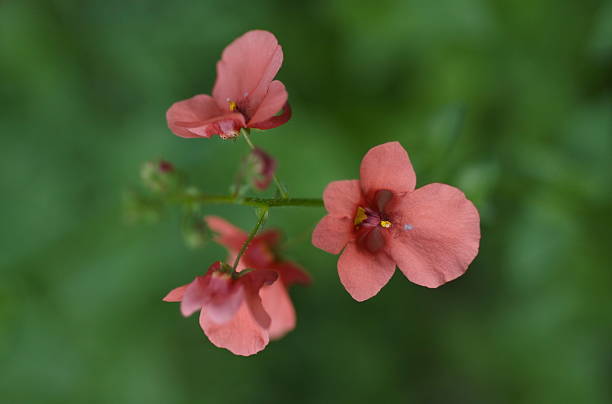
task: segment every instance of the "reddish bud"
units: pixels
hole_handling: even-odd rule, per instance
[[[174,171],[174,167],[172,163],[169,162],[164,160],[160,160],[158,164],[158,167],[161,172],[165,172],[165,173]]]
[[[254,170],[253,185],[260,190],[265,190],[270,185],[276,169],[276,161],[267,153],[260,148],[256,148],[252,151],[251,155],[254,165]]]
[[[165,192],[176,188],[180,183],[181,178],[176,171],[173,164],[165,160],[161,160],[156,162],[147,162],[142,165],[140,175],[145,186],[152,191],[157,192]]]

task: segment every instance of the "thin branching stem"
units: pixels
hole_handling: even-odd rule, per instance
[[[255,226],[249,234],[247,240],[243,244],[234,262],[232,269],[232,273],[235,274],[237,267],[242,256],[246,251],[250,243],[256,235],[266,218],[268,213],[268,207],[263,207],[265,208],[260,208],[259,217],[257,222]]]
[[[244,197],[229,195],[209,195],[190,193],[183,193],[175,196],[171,200],[178,203],[185,204],[226,204],[248,206],[263,208],[282,207],[288,206],[317,207],[323,207],[323,200],[315,198],[266,198]]]

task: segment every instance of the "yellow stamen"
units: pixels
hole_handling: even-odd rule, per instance
[[[356,226],[360,224],[365,220],[367,219],[367,216],[364,209],[362,207],[358,207],[356,215],[354,219],[354,225],[356,225]]]
[[[383,228],[390,228],[392,225],[393,224],[389,221],[381,221],[380,224]]]
[[[231,112],[235,111],[237,109],[237,105],[236,102],[232,101],[228,101],[229,105],[229,108]]]

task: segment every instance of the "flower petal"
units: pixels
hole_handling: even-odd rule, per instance
[[[271,319],[269,315],[266,311],[262,303],[261,298],[259,294],[259,290],[255,291],[252,291],[246,295],[246,301],[250,311],[252,315],[255,320],[262,328],[267,329],[269,328],[271,323]]]
[[[224,294],[215,296],[206,303],[204,304],[202,309],[208,313],[209,318],[217,324],[221,324],[231,320],[243,302],[244,300],[244,288],[239,285],[235,285],[238,287],[232,287]]]
[[[253,115],[268,92],[268,88],[281,66],[283,59],[283,52],[274,35],[269,32],[260,30],[254,30],[246,33],[227,46],[223,52],[221,60],[217,63],[217,79],[213,91],[213,96],[220,105],[227,104],[228,100],[238,101],[242,99],[247,99],[246,110],[247,115]]]
[[[258,292],[263,286],[270,285],[274,283],[278,279],[279,275],[276,271],[265,269],[256,269],[239,278],[239,281],[243,283],[247,289],[247,292],[252,291]]]
[[[215,241],[220,244],[226,247],[228,250],[238,252],[247,238],[247,234],[243,231],[222,218],[215,216],[205,216],[204,220],[209,228],[216,233]]]
[[[245,254],[241,257],[241,263],[250,268],[269,268],[276,258],[274,253],[269,244],[262,240],[255,239],[250,242]]]
[[[273,116],[265,121],[257,122],[259,123],[249,125],[249,127],[265,130],[274,128],[279,126],[287,122],[291,118],[292,114],[292,110],[288,101],[283,107],[281,114]]]
[[[258,323],[262,327],[267,329],[270,324],[270,317],[263,307],[259,293],[262,287],[273,284],[278,278],[278,272],[266,269],[256,269],[238,278],[238,282],[245,287],[245,299],[253,317]]]
[[[276,229],[270,229],[262,232],[255,237],[254,240],[265,243],[269,247],[273,247],[279,243],[282,237],[282,233]]]
[[[209,339],[215,346],[228,349],[233,353],[237,355],[249,356],[258,352],[265,348],[269,341],[269,337],[268,332],[259,326],[253,318],[246,303],[241,305],[239,309],[231,320],[222,324],[215,323],[205,311],[201,312],[199,321],[202,329]]]
[[[478,253],[480,236],[480,221],[478,211],[459,189],[445,184],[434,183],[420,188],[406,196],[399,202],[395,216],[400,218],[399,226],[395,226],[393,237],[389,239],[386,249],[395,261],[400,269],[410,281],[426,287],[435,288],[462,275]]]
[[[413,191],[416,184],[416,176],[406,151],[398,142],[390,142],[381,145],[375,146],[367,152],[362,161],[360,169],[360,182],[364,195],[368,198],[372,198],[377,190],[390,190],[396,195]]]
[[[258,127],[258,123],[266,121],[276,115],[284,107],[287,102],[288,94],[283,83],[277,80],[271,82],[267,92],[261,101],[255,112],[247,124],[250,127]]]
[[[163,301],[170,302],[180,302],[183,298],[185,291],[189,285],[188,283],[187,285],[183,285],[176,288],[169,292],[163,299]]]
[[[210,138],[214,135],[218,135],[225,139],[231,138],[235,138],[238,134],[241,128],[245,127],[244,116],[238,113],[227,113],[222,115],[214,117],[206,121],[195,122],[189,123],[177,122],[176,125],[182,125],[187,130],[198,137]]]
[[[312,234],[312,244],[316,247],[332,254],[339,254],[352,237],[352,232],[354,225],[352,220],[346,217],[337,218],[331,215],[327,215],[319,221]]]
[[[260,292],[262,303],[265,310],[269,315],[271,319],[271,323],[268,331],[271,339],[276,339],[280,338],[295,328],[296,320],[296,313],[286,288],[282,282],[275,282],[274,284],[262,288]]]
[[[181,124],[176,123],[189,123],[205,121],[222,113],[214,99],[208,95],[196,95],[194,97],[174,103],[168,110],[166,115],[168,126],[172,132],[179,136],[188,138],[199,137],[188,130]]]
[[[173,133],[185,138],[210,137],[215,134],[224,135],[236,131],[245,126],[244,118],[241,114],[235,113],[227,113],[219,108],[215,100],[211,97],[207,95],[197,95],[191,98],[174,103],[168,110],[166,114],[168,126]]]
[[[343,180],[341,181],[335,181],[328,184],[324,191],[323,196],[325,208],[332,216],[349,218],[353,221],[358,206],[363,205],[363,200],[359,180]]]
[[[199,276],[194,279],[194,281],[188,285],[181,301],[180,309],[183,316],[187,317],[194,313],[195,311],[200,310],[207,296],[206,289],[207,280],[209,280],[209,277],[203,276]]]
[[[358,247],[355,243],[351,242],[347,246],[338,260],[338,271],[340,279],[345,288],[356,301],[364,301],[376,295],[380,290],[389,280],[393,274],[395,269],[395,263],[384,253],[372,254]]]
[[[287,261],[280,261],[271,266],[270,270],[271,269],[279,273],[280,281],[287,287],[288,287],[294,284],[298,284],[307,285],[311,283],[311,279],[310,275],[299,266],[293,262]]]

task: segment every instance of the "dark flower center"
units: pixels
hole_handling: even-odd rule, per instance
[[[247,113],[247,94],[246,92],[243,98],[237,100],[233,100],[228,98],[227,100],[230,112],[237,112],[241,114],[245,117],[245,121],[249,121],[251,117],[250,118],[250,114]]]
[[[393,193],[388,190],[378,190],[375,194],[368,207],[358,206],[354,219],[355,230],[357,234],[357,243],[372,253],[375,253],[384,247],[385,241],[382,232],[391,228],[393,224],[386,210],[387,205],[393,199]]]

